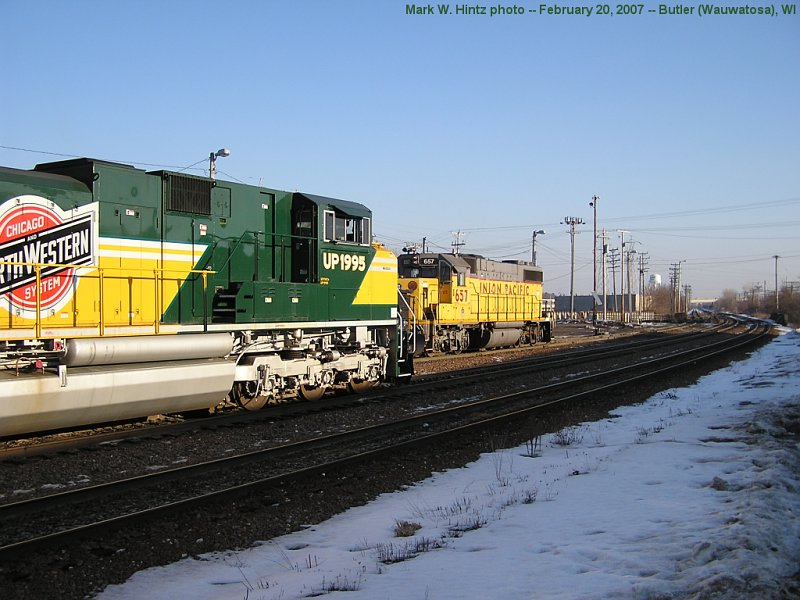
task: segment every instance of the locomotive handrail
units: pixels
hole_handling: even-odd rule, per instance
[[[194,274],[203,274],[201,273],[214,274],[218,272],[216,270],[204,269],[197,270],[193,269],[188,270],[179,268],[148,268],[126,267],[103,266],[88,264],[80,264],[42,263],[9,261],[0,261],[0,265],[17,266],[29,267],[35,269],[38,267],[52,267],[60,269],[109,270],[132,271],[152,271],[154,270],[162,272],[168,271],[175,272],[186,272]]]
[[[35,279],[34,283],[35,305],[34,331],[37,338],[42,336],[42,318],[41,309],[43,269],[61,271],[69,269],[78,270],[98,270],[98,330],[100,338],[105,335],[104,285],[106,271],[115,271],[152,273],[152,276],[142,276],[140,281],[152,280],[154,284],[154,333],[158,334],[161,317],[161,298],[159,282],[173,279],[163,277],[164,273],[175,272],[173,273],[199,274],[203,281],[203,297],[205,298],[208,285],[208,275],[217,273],[217,271],[206,269],[199,270],[191,269],[156,267],[145,268],[141,267],[124,267],[61,263],[45,263],[10,261],[0,261],[0,266],[24,267],[34,271]],[[59,273],[46,273],[43,277],[50,277]],[[207,315],[204,313],[204,324],[207,323]],[[86,273],[77,277],[87,277]],[[181,279],[175,278],[176,282]]]
[[[408,303],[402,293],[400,286],[398,284],[398,297],[405,306],[410,317],[411,321],[412,355],[414,355],[416,351],[416,316]],[[402,313],[400,316],[401,323],[402,321]],[[402,360],[405,360],[404,356]]]
[[[245,241],[246,236],[251,235],[254,239],[245,243],[252,243],[254,248],[254,259],[256,262],[256,271],[258,271],[258,250],[260,242],[259,237],[264,235],[264,245],[269,248],[268,239],[271,238],[271,243],[273,248],[278,246],[277,238],[280,238],[280,247],[283,248],[290,246],[293,241],[297,240],[318,241],[317,237],[312,235],[308,236],[285,233],[281,233],[251,230],[245,230],[236,240],[234,244],[229,249],[229,253],[227,258],[222,265],[213,271],[209,270],[208,273],[215,273],[222,272],[231,262],[237,249],[242,246]],[[231,241],[224,238],[218,238],[215,242],[216,245],[223,241]],[[281,272],[285,271],[285,265],[281,265]],[[209,256],[209,261],[213,254]],[[288,245],[286,241],[288,238]]]
[[[248,231],[244,231],[236,241],[233,247],[230,249],[228,258],[223,264],[216,272],[222,272],[227,266],[230,262],[236,249],[240,246],[246,234],[259,235],[264,232]],[[216,243],[218,244],[221,241],[225,241],[224,238],[219,238]],[[256,241],[254,239],[254,245],[256,245]],[[209,258],[214,255],[212,253]],[[274,232],[272,235],[275,236]]]

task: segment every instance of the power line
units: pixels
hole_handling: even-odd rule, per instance
[[[726,205],[701,209],[681,211],[604,218],[602,223],[619,222],[633,222],[641,220],[662,219],[672,217],[680,217],[741,211],[742,210],[760,210],[770,207],[776,207],[796,204],[800,204],[800,198],[785,199],[735,205]],[[739,226],[730,226],[721,225],[708,227],[699,226],[691,227],[681,227],[638,229],[633,230],[638,232],[645,231],[649,232],[664,230],[670,231],[681,230],[699,230],[740,228]],[[529,229],[535,225],[529,224],[522,225],[500,226],[491,227],[459,228],[463,232],[474,232],[519,229]],[[758,227],[769,227],[789,225],[786,221],[772,224],[749,224],[741,227],[743,228]],[[554,226],[553,222],[536,225],[537,226]]]
[[[187,170],[191,169],[196,165],[207,160],[207,157],[188,166],[180,166],[149,163],[138,161],[111,159],[103,159],[111,162],[115,162],[125,164],[132,164],[150,167],[155,167],[178,170]],[[60,157],[61,158],[80,158],[85,155],[77,154],[69,154],[10,146],[4,145],[0,145],[0,149]],[[198,168],[193,170],[205,171],[205,169]]]
[[[766,207],[774,207],[800,203],[800,198],[790,198],[788,199],[767,201],[735,205],[727,205],[682,211],[668,212],[645,215],[638,215],[607,218],[603,220],[610,222],[617,221],[632,221],[646,219],[660,219],[670,217],[677,217],[710,214],[715,214],[723,212],[733,212],[741,210],[760,210]]]

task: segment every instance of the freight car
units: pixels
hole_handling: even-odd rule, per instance
[[[398,255],[401,292],[409,309],[408,322],[414,331],[413,342],[415,354],[440,351],[454,353],[468,350],[501,347],[550,341],[554,322],[552,313],[543,297],[543,270],[531,263],[523,261],[496,261],[472,254],[413,253]]]
[[[372,242],[372,213],[358,203],[165,171],[148,172],[128,165],[84,158],[37,165],[32,171],[0,168],[0,436],[213,407],[227,397],[249,410],[296,396],[316,401],[329,389],[346,388],[359,393],[381,381],[410,377],[410,360],[406,359],[404,327],[397,309],[397,266],[395,254]]]

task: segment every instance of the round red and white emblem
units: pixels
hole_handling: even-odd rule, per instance
[[[58,310],[72,297],[76,284],[76,266],[90,264],[94,258],[93,213],[76,210],[71,213],[65,212],[52,202],[39,196],[23,195],[11,199],[0,205],[0,297],[20,314],[33,318],[37,307],[37,267],[40,274],[38,301],[41,313]]]

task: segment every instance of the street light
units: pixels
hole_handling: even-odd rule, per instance
[[[593,218],[594,216],[593,227],[594,231],[593,238],[593,303],[592,324],[595,329],[595,334],[598,334],[597,325],[597,259],[596,255],[597,249],[597,202],[600,198],[596,195],[594,195],[591,202],[589,202],[589,206],[593,208]]]
[[[534,266],[536,266],[536,236],[546,234],[546,230],[535,230],[532,234],[532,246],[531,261]]]
[[[215,163],[217,157],[226,157],[230,155],[230,150],[226,148],[222,148],[215,152],[211,152],[209,158],[209,176],[211,180],[216,180],[216,167]]]

